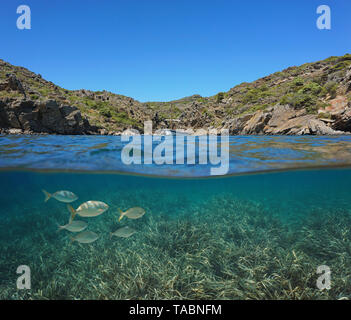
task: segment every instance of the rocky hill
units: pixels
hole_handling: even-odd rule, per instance
[[[250,83],[243,83],[234,87],[227,92],[221,92],[211,97],[203,97],[196,95],[169,102],[153,102],[141,103],[131,98],[105,91],[69,90],[60,87],[23,67],[14,66],[0,59],[0,129],[2,133],[42,133],[65,134],[118,134],[126,129],[137,129],[142,133],[144,120],[153,120],[153,129],[180,129],[190,132],[202,129],[206,130],[228,128],[231,134],[342,134],[351,132],[351,54],[338,57],[331,57],[325,60],[286,69]]]

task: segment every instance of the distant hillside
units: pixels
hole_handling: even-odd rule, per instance
[[[338,134],[351,131],[351,54],[338,57],[333,57],[320,61],[286,69],[250,83],[243,83],[234,87],[227,92],[221,92],[211,97],[203,97],[196,95],[169,102],[153,102],[141,103],[131,98],[105,91],[69,90],[60,87],[23,67],[17,67],[0,60],[0,128],[4,133],[13,128],[12,132],[40,132],[66,134],[117,134],[128,128],[142,129],[144,120],[152,120],[154,129],[189,129],[228,128],[231,134]]]

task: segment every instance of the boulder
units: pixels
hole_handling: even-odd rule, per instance
[[[273,127],[279,127],[287,121],[294,118],[302,116],[306,114],[306,112],[304,109],[298,110],[296,110],[288,105],[277,105],[271,110],[272,114],[270,121],[268,122],[268,126]]]
[[[7,79],[1,83],[0,88],[2,90],[17,91],[24,95],[24,99],[26,99],[26,93],[24,87],[21,82],[16,76],[16,75],[12,73],[7,73],[9,74],[6,74]]]
[[[351,106],[350,106],[346,108],[337,113],[333,113],[332,115],[332,119],[334,120],[331,126],[334,130],[339,130],[347,132],[351,132]]]
[[[101,129],[97,132],[101,135],[108,135],[108,131],[105,129]]]
[[[203,136],[208,135],[208,134],[207,130],[203,129],[204,128],[200,128],[196,130],[195,131],[193,134],[195,136]]]
[[[0,127],[4,129],[20,129],[25,132],[62,134],[84,134],[91,133],[97,129],[92,127],[91,127],[86,119],[82,117],[81,113],[76,107],[61,105],[55,100],[47,100],[42,102],[20,99],[16,99],[14,100],[0,100]]]
[[[351,91],[351,68],[350,66],[345,75],[344,83],[346,87],[346,92],[347,92]]]
[[[24,132],[20,129],[16,129],[12,128],[8,130],[8,134],[21,134]]]
[[[232,135],[240,134],[243,130],[244,127],[246,123],[253,115],[251,114],[247,114],[240,117],[235,118],[228,121],[223,124],[223,127],[229,130],[229,134]]]
[[[247,122],[242,131],[243,134],[263,134],[263,130],[271,118],[272,114],[268,112],[261,111],[257,111]]]
[[[311,118],[312,119],[316,117],[312,115],[306,115],[302,116],[289,119],[287,119],[284,121],[275,123],[275,126],[269,126],[270,124],[269,122],[268,125],[265,129],[265,134],[284,135],[282,134],[292,135],[297,134],[295,135],[300,135],[308,133],[308,122]]]
[[[331,135],[342,134],[345,132],[340,131],[336,131],[334,130],[323,122],[317,119],[310,119],[308,122],[308,127],[310,131],[310,134],[317,135]]]
[[[134,129],[128,129],[124,130],[121,134],[122,135],[131,136],[140,135],[140,132],[138,130]]]

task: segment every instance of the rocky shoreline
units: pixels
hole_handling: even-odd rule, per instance
[[[287,105],[278,105],[263,111],[258,111],[254,113],[241,116],[225,122],[220,129],[212,127],[195,129],[182,127],[157,129],[156,134],[166,135],[177,130],[185,134],[194,135],[200,135],[213,134],[215,128],[220,133],[221,129],[228,129],[230,135],[332,135],[351,134],[351,108],[350,103],[346,104],[339,101],[339,108],[333,110],[330,118],[319,118],[315,115],[308,114],[305,110],[295,110],[291,107]],[[22,99],[20,100],[0,100],[0,134],[49,134],[72,135],[120,135],[125,134],[132,135],[143,132],[132,128],[122,131],[109,131],[105,129],[90,125],[88,120],[82,116],[80,110],[73,106],[59,104],[56,100],[47,100],[43,102],[38,102]]]
[[[97,129],[91,127],[87,119],[83,118],[80,111],[75,107],[67,105],[60,105],[54,100],[49,100],[42,102],[36,102],[29,100],[20,100],[8,101],[0,100],[0,127],[2,127],[2,133],[29,134],[35,133],[54,134],[90,134],[95,133]]]
[[[131,98],[106,92],[94,92],[87,90],[70,91],[61,88],[24,68],[14,66],[0,59],[0,134],[49,134],[72,135],[114,135],[143,133],[144,121],[151,121],[156,134],[172,134],[175,130],[194,135],[212,134],[216,130],[219,134],[222,129],[227,129],[230,135],[332,135],[351,134],[351,54],[340,57],[332,57],[323,61],[286,69],[282,72],[268,76],[249,84],[244,83],[233,88],[228,93],[220,93],[213,97],[203,98],[197,95],[166,103],[141,103]]]

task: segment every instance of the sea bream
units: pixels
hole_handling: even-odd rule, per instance
[[[58,227],[59,227],[58,231],[60,231],[64,229],[71,232],[80,232],[86,229],[88,225],[85,221],[80,221],[76,220],[62,226],[59,225]]]
[[[45,190],[42,190],[45,196],[45,202],[47,202],[51,197],[61,202],[68,203],[70,203],[78,199],[78,197],[72,192],[64,190],[55,192],[56,193],[51,194]]]
[[[143,208],[139,207],[134,207],[129,209],[124,212],[123,212],[119,209],[118,209],[120,213],[120,217],[119,217],[118,221],[121,221],[124,216],[128,217],[130,219],[138,219],[142,217],[145,213],[145,211]]]
[[[135,233],[136,233],[136,230],[127,226],[120,228],[115,231],[112,233],[110,233],[110,238],[112,238],[112,236],[122,237],[123,238],[127,238],[131,236]]]
[[[77,214],[82,217],[94,217],[100,215],[106,211],[109,207],[106,203],[99,201],[87,201],[79,206],[76,210],[71,205],[67,205],[68,210],[71,212],[71,217],[70,222],[72,222],[76,214]]]
[[[80,243],[91,243],[97,240],[99,237],[97,234],[91,231],[86,231],[79,233],[77,236],[73,237],[71,237],[71,241],[73,242],[76,241]]]

